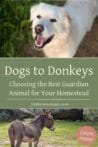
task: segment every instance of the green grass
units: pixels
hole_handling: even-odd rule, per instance
[[[59,121],[55,121],[55,128],[56,128],[54,132],[51,131],[45,128],[42,133],[42,135],[40,139],[39,146],[40,147],[85,147],[85,146],[80,144],[76,139],[76,134],[79,128],[86,125],[90,125],[94,127],[97,131],[98,129],[98,123],[94,122],[71,122],[61,121],[57,120]],[[0,146],[1,147],[10,147],[9,142],[9,140],[7,132],[9,125],[9,123],[1,123],[0,126],[0,143],[3,143]],[[92,146],[93,147],[98,147],[98,141]],[[27,145],[23,145],[23,147],[27,147]],[[4,143],[5,141],[5,145]]]

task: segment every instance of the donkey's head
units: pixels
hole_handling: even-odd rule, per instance
[[[41,114],[35,117],[36,118],[32,121],[34,122],[30,122],[34,124],[32,125],[35,125],[38,129],[39,127],[41,131],[44,127],[45,127],[51,130],[52,131],[54,131],[55,130],[54,125],[54,123],[53,116],[52,116],[50,111],[45,112],[44,110],[44,113]]]
[[[45,127],[51,130],[52,131],[56,130],[55,129],[54,124],[53,116],[52,116],[50,111],[46,112],[45,111],[44,117],[44,121]]]

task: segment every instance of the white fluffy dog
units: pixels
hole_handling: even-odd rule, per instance
[[[90,31],[95,17],[96,17],[98,13],[98,9],[97,0],[68,0],[64,7],[60,7],[43,3],[41,3],[37,5],[31,7],[30,15],[30,19],[32,22],[32,34],[34,38],[34,45],[35,49],[39,50],[43,50],[43,51],[47,57],[67,58],[70,58],[74,56],[78,47],[86,33],[86,32]]]

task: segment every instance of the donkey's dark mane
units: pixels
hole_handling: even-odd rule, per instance
[[[36,126],[36,127],[40,132],[45,126],[44,127],[45,123],[45,114],[41,114],[41,115],[36,116],[34,120],[30,123],[31,125]]]
[[[30,122],[34,124],[35,123],[41,119],[41,120],[44,119],[45,114],[42,114],[37,116]]]

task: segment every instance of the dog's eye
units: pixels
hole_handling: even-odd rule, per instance
[[[37,18],[40,19],[43,17],[41,15],[37,15]]]
[[[56,22],[58,21],[54,18],[50,19],[51,22]]]

